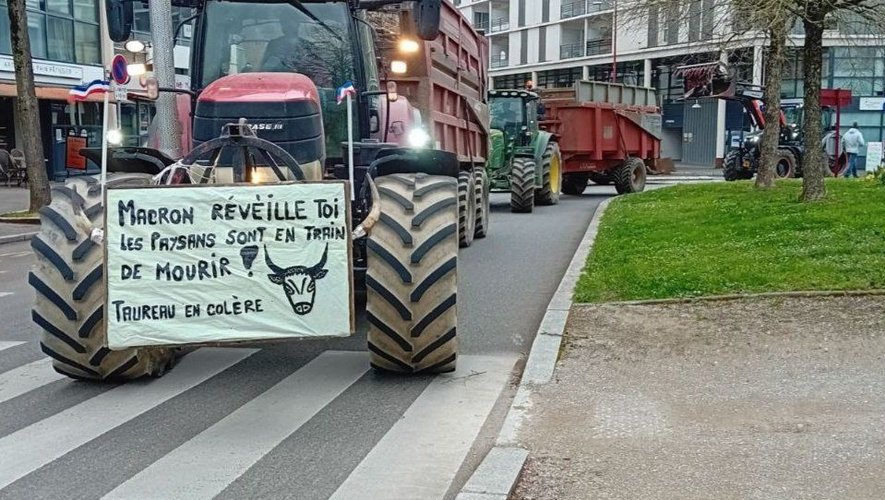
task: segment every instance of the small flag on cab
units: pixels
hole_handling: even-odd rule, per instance
[[[93,80],[92,82],[79,85],[70,89],[68,99],[71,101],[83,101],[87,99],[89,95],[97,93],[106,92],[110,92],[110,82],[103,80]]]
[[[354,96],[358,93],[356,89],[351,81],[346,81],[342,86],[337,89],[337,103],[341,104],[347,96]]]

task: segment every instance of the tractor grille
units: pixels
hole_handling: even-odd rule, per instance
[[[324,158],[325,154],[322,116],[316,103],[310,101],[268,102],[226,102],[202,101],[197,103],[194,119],[193,137],[195,146],[220,135],[223,125],[236,122],[241,118],[245,118],[259,137],[274,143],[287,151],[301,164]]]

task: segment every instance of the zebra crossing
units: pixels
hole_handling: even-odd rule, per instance
[[[33,405],[16,404],[34,394],[91,391],[87,398],[48,416],[35,410],[38,419],[0,436],[0,498],[87,498],[134,499],[267,498],[403,499],[444,498],[514,368],[516,354],[459,356],[457,372],[440,376],[394,377],[371,372],[366,351],[319,350],[283,371],[278,361],[285,355],[270,348],[202,348],[183,357],[174,369],[161,378],[116,385],[95,393],[95,385],[69,380],[56,374],[47,360],[30,361],[0,374],[0,416],[11,408],[27,413]],[[0,342],[0,355],[25,347],[22,342]],[[232,393],[234,402],[219,403],[220,397]],[[245,385],[260,379],[257,390]]]

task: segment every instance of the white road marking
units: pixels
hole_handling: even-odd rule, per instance
[[[368,361],[365,352],[346,352],[326,351],[299,370],[165,456],[109,493],[103,498],[140,498],[148,491],[153,498],[210,499],[217,495],[261,458],[300,427],[362,376],[368,370]]]
[[[0,341],[0,351],[26,343],[27,342],[21,341]]]
[[[18,396],[65,377],[53,370],[50,358],[45,358],[40,360],[27,364],[1,374],[0,375],[0,403]]]
[[[22,251],[20,252],[13,252],[2,254],[0,254],[0,258],[5,257],[14,258],[21,257],[29,255],[33,255],[33,251]]]
[[[84,444],[121,425],[156,406],[203,382],[256,352],[256,349],[214,348],[204,348],[183,358],[176,368],[161,379],[137,381],[113,389],[0,439],[0,489]]]
[[[14,295],[14,293],[12,292],[0,292],[0,298],[2,298],[8,296]]]
[[[516,357],[459,356],[457,373],[436,378],[355,469],[332,496],[334,500],[381,498],[386,500],[443,498],[500,393],[508,381]]]

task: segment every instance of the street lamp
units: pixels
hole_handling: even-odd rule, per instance
[[[149,45],[137,39],[133,39],[125,42],[124,47],[126,50],[132,53],[140,53],[144,52]]]

